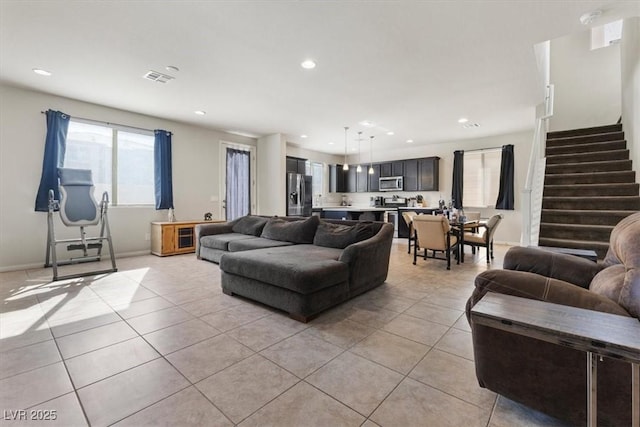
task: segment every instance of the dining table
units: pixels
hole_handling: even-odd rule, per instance
[[[464,263],[464,236],[465,230],[472,230],[477,229],[481,225],[481,221],[477,220],[469,220],[467,221],[450,221],[451,229],[453,233],[458,239],[458,258],[460,263]]]

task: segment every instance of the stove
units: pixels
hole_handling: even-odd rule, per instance
[[[384,201],[384,207],[406,207],[407,205],[407,200],[406,198],[396,197],[391,197],[389,198],[385,198]]]

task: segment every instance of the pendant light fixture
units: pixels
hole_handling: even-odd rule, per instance
[[[370,164],[368,172],[370,175],[374,174],[374,170],[372,166],[372,145],[374,136],[370,136]]]
[[[359,131],[358,134],[358,164],[356,170],[357,173],[361,173],[362,172],[361,161],[361,139],[362,131]]]
[[[349,170],[349,166],[347,160],[347,132],[349,128],[350,127],[345,126],[344,128],[345,132],[345,151],[344,158],[343,171],[347,171]]]

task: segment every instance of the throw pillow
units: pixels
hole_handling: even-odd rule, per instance
[[[247,235],[260,236],[262,232],[264,227],[268,220],[268,218],[261,217],[248,215],[241,218],[233,225],[232,230],[233,232]]]
[[[353,226],[349,225],[337,224],[323,222],[318,227],[313,243],[318,246],[328,247],[340,249],[343,249],[352,244],[372,237],[375,233],[373,224],[367,223],[360,223]]]
[[[268,220],[262,232],[261,237],[273,240],[284,241],[300,244],[312,244],[314,239],[319,222],[319,217],[312,216],[303,220],[288,221],[280,218],[272,218]]]

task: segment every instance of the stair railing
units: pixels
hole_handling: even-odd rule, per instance
[[[546,89],[546,93],[544,101],[544,114],[536,119],[536,124],[531,148],[530,157],[525,185],[522,199],[523,225],[521,242],[523,246],[537,246],[538,244],[541,219],[543,187],[546,162],[545,152],[547,124],[549,118],[553,116],[554,92],[554,84],[549,84]]]

